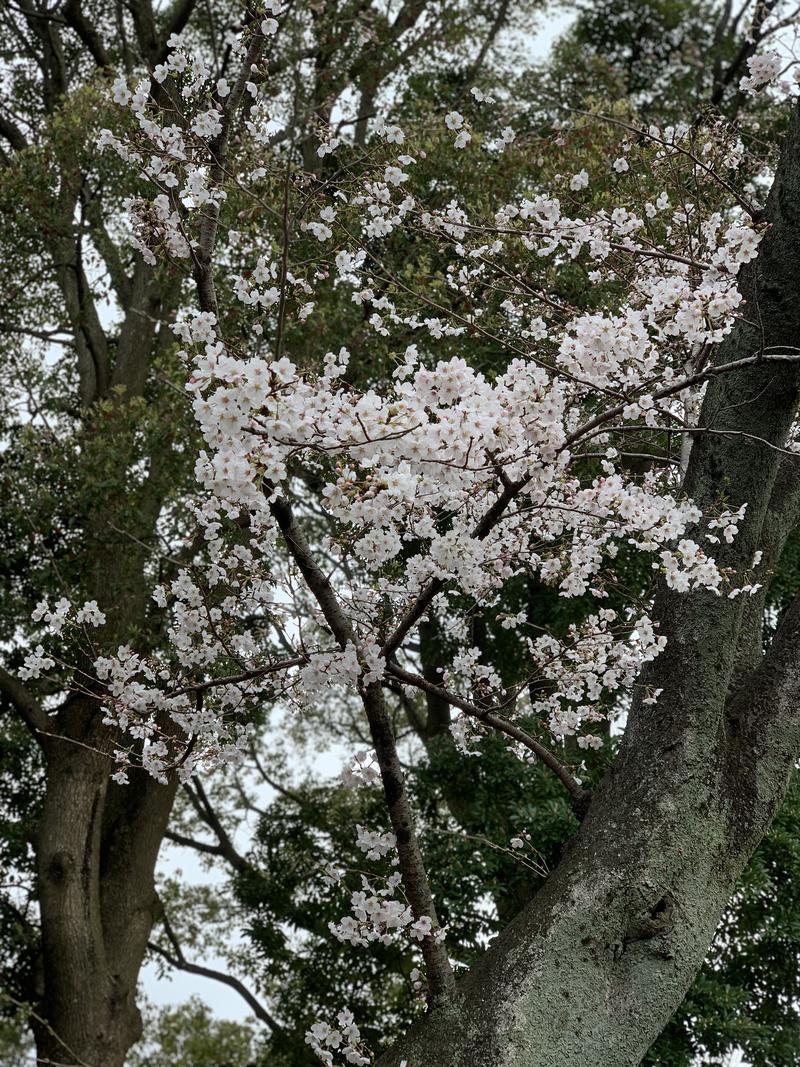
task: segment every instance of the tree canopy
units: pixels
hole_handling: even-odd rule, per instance
[[[599,2],[583,5],[546,62],[529,59],[530,28],[551,15],[538,3],[282,4],[24,3],[3,5],[0,195],[3,214],[2,587],[0,917],[5,1060],[25,1062],[27,1026],[39,1063],[354,1063],[717,1064],[738,1047],[757,1064],[795,1064],[798,1039],[796,703],[798,481],[795,445],[799,148],[792,79],[795,6]],[[142,1016],[137,981],[145,958],[168,970],[212,976],[242,996],[253,1025],[215,1021],[198,1001]],[[199,887],[155,863],[189,848],[216,876]]]

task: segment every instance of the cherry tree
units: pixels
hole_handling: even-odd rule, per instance
[[[572,203],[535,184],[473,213],[455,199],[444,205],[414,176],[430,136],[446,139],[455,157],[504,152],[517,138],[504,104],[489,138],[457,110],[433,117],[427,130],[385,120],[368,146],[345,143],[322,124],[317,154],[338,161],[323,177],[291,183],[273,143],[275,116],[259,90],[268,80],[283,7],[271,2],[229,46],[241,61],[236,81],[212,78],[206,59],[176,38],[150,78],[117,77],[111,91],[123,117],[99,139],[151,187],[128,201],[132,232],[144,261],[192,273],[198,301],[175,325],[187,371],[186,387],[203,440],[192,512],[200,546],[190,564],[151,593],[170,618],[168,646],[91,657],[75,667],[74,690],[100,700],[119,785],[141,768],[166,787],[242,758],[252,729],[246,710],[259,702],[279,702],[302,720],[330,700],[356,702],[368,726],[373,750],[355,755],[347,784],[382,783],[389,828],[352,826],[356,846],[383,871],[372,878],[328,866],[321,875],[331,887],[347,885],[352,909],[329,932],[358,953],[399,939],[420,953],[414,977],[428,1010],[407,1038],[379,1058],[383,1064],[637,1064],[676,1007],[701,963],[737,877],[774,813],[797,753],[797,607],[791,607],[766,653],[762,646],[763,586],[797,517],[797,307],[800,120],[794,112],[766,205],[736,179],[744,148],[728,127],[620,127],[612,172],[623,182],[648,162],[685,176],[652,200],[636,203],[628,189],[583,212],[579,199],[594,177],[586,169],[562,179]],[[509,758],[545,764],[564,786],[582,826],[541,892],[458,983],[417,837],[385,693],[432,694],[455,710],[451,730],[465,753],[486,730],[506,738]],[[316,291],[330,284],[350,293],[377,338],[416,338],[398,345],[394,370],[361,389],[348,380],[349,351],[292,353],[286,340],[288,322],[314,319]],[[534,631],[523,612],[501,617],[524,651],[525,668],[510,684],[471,642],[469,618],[502,610],[505,589],[522,575],[597,605],[563,640]],[[43,639],[27,658],[23,676],[37,679],[58,661],[54,637],[107,622],[96,601],[73,606],[67,598],[35,608]],[[621,749],[599,789],[591,794],[560,754],[565,737],[590,750],[622,708],[628,715]],[[445,293],[389,271],[382,250],[397,230],[412,232],[445,263]],[[373,1062],[346,1003],[336,1019],[319,1019],[305,1041],[324,1062]],[[281,247],[239,235],[225,205],[242,198],[270,211],[265,189],[284,184]],[[538,283],[542,264],[579,266],[604,296],[600,308],[581,311]],[[606,607],[622,553],[647,560],[658,592],[620,613]],[[413,637],[434,618],[459,649],[438,681],[423,673]],[[464,358],[479,337],[490,337],[509,355],[504,369],[489,377]],[[752,90],[785,74],[778,57],[754,56],[742,88]],[[217,292],[224,284],[242,305],[247,329],[228,330]],[[295,234],[315,243],[314,255],[293,255]],[[490,110],[498,104],[475,88],[473,105]]]

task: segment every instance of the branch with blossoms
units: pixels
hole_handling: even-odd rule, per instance
[[[415,921],[427,920],[430,931],[422,938],[422,951],[427,965],[432,1007],[449,998],[455,983],[447,952],[437,934],[439,926],[430,886],[421,853],[390,719],[386,709],[379,676],[370,680],[368,671],[359,684],[359,693],[369,725],[380,771],[386,802],[395,839],[404,886]],[[270,509],[284,537],[288,549],[316,600],[342,650],[356,646],[355,632],[330,582],[321,570],[287,502],[272,493]]]
[[[480,707],[413,673],[404,670],[391,662],[388,667],[389,673],[405,684],[440,697],[449,704],[516,741],[528,749],[556,774],[569,793],[574,805],[580,810],[589,797],[580,784],[546,747],[525,731],[511,722],[501,717],[490,707]]]

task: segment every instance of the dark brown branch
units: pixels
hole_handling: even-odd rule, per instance
[[[162,918],[164,929],[172,947],[172,952],[153,942],[148,942],[148,948],[162,957],[174,968],[222,983],[235,990],[245,1001],[258,1019],[276,1033],[281,1034],[289,1041],[290,1036],[271,1014],[240,980],[234,976],[218,970],[188,961],[167,918],[164,914]]]
[[[0,113],[0,134],[11,146],[16,151],[21,151],[28,147],[28,143],[26,138],[21,129],[13,122]]]
[[[67,0],[62,10],[65,22],[76,34],[84,44],[94,59],[98,67],[105,69],[111,66],[110,58],[100,37],[93,26],[86,18],[83,13],[80,0]]]
[[[83,252],[80,237],[76,240],[70,229],[64,235],[55,251],[55,261],[57,276],[71,328],[75,338],[81,405],[87,408],[107,391],[110,372],[108,341],[102,326],[83,263]],[[66,183],[59,197],[58,208],[64,218],[70,218],[79,194]]]
[[[148,948],[162,957],[175,969],[210,979],[226,985],[235,990],[245,1001],[258,1019],[276,1032],[284,1032],[274,1018],[245,986],[239,979],[232,975],[205,966],[190,962],[183,957],[178,957],[152,942],[148,942]]]
[[[245,92],[246,83],[252,79],[252,67],[258,65],[265,43],[264,35],[257,29],[254,34],[236,81],[228,97],[222,115],[220,133],[210,145],[210,153],[213,160],[209,174],[209,187],[216,188],[224,178],[229,149],[232,124]],[[199,228],[198,243],[194,258],[195,263],[194,274],[202,310],[217,315],[218,309],[213,275],[212,260],[216,242],[219,217],[219,205],[208,203]]]
[[[189,848],[200,853],[221,857],[224,855],[220,846],[200,841],[172,831],[167,831],[165,838],[182,847]]]
[[[238,872],[248,870],[250,866],[246,858],[239,853],[216,813],[200,781],[196,778],[193,784],[185,783],[183,788],[199,818],[212,830],[219,843],[219,854]]]
[[[450,692],[443,687],[430,682],[421,676],[405,670],[394,663],[389,663],[387,669],[398,680],[433,695],[518,742],[531,751],[551,770],[555,773],[569,793],[574,802],[584,804],[588,798],[588,794],[567,769],[562,765],[554,754],[526,731],[501,716],[493,708],[482,708]]]
[[[721,103],[725,92],[742,69],[749,58],[753,56],[758,49],[764,36],[763,25],[768,15],[775,6],[777,0],[761,0],[756,6],[750,29],[725,72],[717,77],[709,102],[716,107]]]
[[[42,330],[29,328],[5,322],[0,322],[0,335],[9,333],[18,334],[40,340],[44,341],[48,344],[57,344],[69,347],[75,343],[72,339],[58,337],[57,334],[63,332],[59,329],[49,330]]]
[[[497,7],[497,11],[476,58],[470,66],[464,85],[457,99],[460,99],[463,94],[480,72],[489,51],[507,20],[511,0],[501,0]]]
[[[334,636],[342,648],[355,641],[353,630],[349,620],[345,614],[328,579],[319,567],[301,529],[297,523],[290,505],[285,499],[279,497],[270,502],[270,510],[277,523],[289,550],[309,589],[314,596]]]
[[[48,734],[50,724],[48,716],[34,696],[21,681],[0,667],[0,690],[10,701],[34,736],[41,742],[43,735]]]
[[[384,684],[399,700],[411,727],[423,742],[429,740],[429,734],[426,722],[414,706],[413,701],[409,698],[402,685],[391,679],[385,679]]]
[[[268,666],[247,671],[237,675],[224,676],[212,679],[202,683],[188,684],[178,689],[170,691],[168,695],[173,696],[188,693],[200,693],[219,686],[239,684],[245,682],[259,679],[271,674],[297,666],[302,666],[308,661],[306,656],[297,656]]]
[[[408,633],[423,616],[435,597],[444,587],[444,581],[440,579],[431,579],[423,589],[415,601],[402,617],[395,630],[383,645],[382,654],[388,659],[399,649]],[[472,530],[472,537],[478,540],[483,540],[500,520],[508,507],[521,489],[527,484],[528,478],[523,478],[504,487],[503,491]]]
[[[112,286],[122,308],[127,308],[130,301],[131,284],[126,267],[123,263],[119,246],[109,233],[102,216],[101,203],[99,195],[85,195],[84,200],[84,214],[92,243],[103,260]]]
[[[151,0],[136,0],[136,2],[126,4],[133,20],[137,41],[143,56],[151,65],[155,65],[158,49],[158,44],[154,12]]]
[[[381,683],[375,682],[362,691],[362,697],[370,728],[371,737],[380,769],[385,798],[396,842],[403,887],[416,920],[427,915],[433,922],[433,933],[423,939],[421,946],[426,965],[431,1008],[446,1003],[451,997],[455,984],[454,976],[444,944],[436,936],[439,926],[432,894],[413,823],[413,817],[397,752],[393,730],[386,708]]]
[[[196,0],[178,0],[166,15],[162,36],[162,45],[157,61],[162,62],[167,58],[168,50],[166,42],[172,34],[180,34],[187,24],[196,5]]]
[[[280,795],[292,800],[300,806],[305,806],[306,801],[301,794],[281,784],[267,774],[259,758],[255,745],[251,745],[250,755],[259,774],[263,781]],[[263,815],[263,812],[250,804],[251,809]]]
[[[386,710],[381,684],[376,682],[360,691],[379,765],[392,828],[396,836],[403,885],[415,917],[430,916],[434,926],[438,925],[433,899],[414,828],[412,815],[390,721]],[[280,528],[290,552],[337,640],[343,648],[356,640],[350,621],[344,612],[328,579],[320,568],[287,502],[279,498],[270,503],[271,510]],[[448,998],[455,984],[445,946],[432,935],[422,941],[422,951],[427,965],[431,1004],[440,1004]]]

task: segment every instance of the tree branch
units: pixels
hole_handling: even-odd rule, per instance
[[[574,804],[578,805],[582,814],[589,799],[589,794],[561,763],[553,753],[526,731],[498,714],[491,708],[482,708],[449,692],[443,687],[430,682],[421,676],[405,670],[395,663],[389,663],[387,669],[398,680],[433,695],[518,742],[535,754],[540,760],[554,772],[570,794]]]
[[[165,838],[182,847],[189,848],[200,853],[207,854],[219,857],[223,856],[223,852],[219,845],[214,845],[194,839],[172,831],[167,831]]]
[[[100,37],[91,23],[87,21],[83,13],[80,0],[67,0],[62,10],[65,22],[77,35],[86,46],[99,68],[105,69],[111,66],[110,58]]]
[[[99,195],[86,195],[83,202],[85,216],[91,240],[104,262],[110,281],[121,307],[126,309],[130,301],[131,282],[126,268],[122,261],[119,247],[108,232],[102,216]]]
[[[252,78],[252,67],[257,66],[262,54],[265,42],[264,36],[258,27],[255,31],[237,79],[227,99],[222,115],[220,132],[208,148],[213,161],[209,171],[209,187],[213,188],[220,184],[224,177],[230,143],[232,123],[244,95],[246,83]],[[199,229],[197,248],[194,254],[194,275],[202,310],[217,315],[218,311],[212,264],[219,218],[219,204],[207,204]]]
[[[355,636],[349,620],[345,614],[328,579],[319,567],[302,531],[296,521],[291,506],[284,498],[276,497],[270,504],[270,510],[277,523],[289,550],[309,589],[314,596],[333,634],[342,649],[349,644],[355,644]]]
[[[223,983],[236,991],[245,1001],[259,1020],[267,1025],[273,1030],[280,1032],[282,1029],[272,1016],[238,978],[221,971],[191,962],[182,956],[178,957],[153,942],[148,942],[148,948],[162,957],[175,969]]]
[[[301,666],[307,663],[308,659],[306,656],[296,656],[262,668],[258,668],[235,675],[223,676],[200,683],[188,684],[178,689],[170,691],[168,695],[173,696],[188,693],[200,693],[219,686],[239,684],[243,682],[260,679],[268,675],[297,666]]]
[[[432,894],[414,827],[411,809],[397,752],[393,729],[386,709],[381,683],[375,682],[363,689],[361,694],[379,767],[392,829],[395,835],[403,885],[415,919],[427,916],[432,920],[434,931],[424,938],[421,946],[427,969],[430,1007],[444,1005],[451,997],[455,987],[455,980],[446,949],[439,937],[439,925]]]
[[[438,926],[432,895],[413,824],[413,820],[390,721],[386,709],[380,682],[375,682],[360,691],[379,765],[392,828],[396,837],[403,884],[416,919],[426,915]],[[344,612],[328,579],[319,567],[303,534],[295,520],[290,505],[278,497],[269,504],[291,554],[341,647],[356,643],[353,628]],[[445,947],[435,936],[430,935],[422,941],[422,951],[427,964],[431,1005],[437,1005],[447,1001],[454,987],[454,979]]]
[[[186,959],[182,948],[165,914],[162,917],[163,926],[172,947],[172,952],[153,942],[148,942],[148,948],[162,957],[174,968],[222,983],[235,990],[245,1001],[258,1019],[276,1033],[284,1036],[287,1040],[291,1040],[290,1036],[271,1014],[240,980],[234,976],[215,969],[191,962]]]
[[[21,151],[28,147],[28,141],[20,128],[14,123],[0,113],[0,134],[10,145],[16,151]]]
[[[716,107],[721,103],[726,89],[729,87],[748,59],[755,54],[764,36],[762,32],[764,22],[771,11],[775,7],[777,0],[759,0],[756,6],[749,31],[724,73],[719,73],[715,78],[715,82],[710,99],[711,105]]]
[[[44,735],[48,734],[50,724],[48,716],[34,696],[21,681],[0,667],[0,690],[10,701],[19,713],[28,728],[41,744]]]
[[[157,58],[157,62],[163,62],[168,54],[167,41],[172,34],[180,34],[187,24],[196,5],[196,0],[176,0],[171,10],[166,13],[162,34],[162,43],[160,52]]]
[[[199,780],[195,779],[193,784],[185,782],[183,788],[198,816],[214,833],[219,843],[219,853],[238,873],[249,869],[250,865],[244,856],[239,853],[212,806]]]
[[[75,339],[80,389],[81,406],[88,407],[107,391],[109,380],[109,365],[108,342],[100,320],[83,264],[81,242],[72,235],[71,220],[77,197],[65,182],[57,204],[65,223],[66,231],[56,250],[57,277]]]

